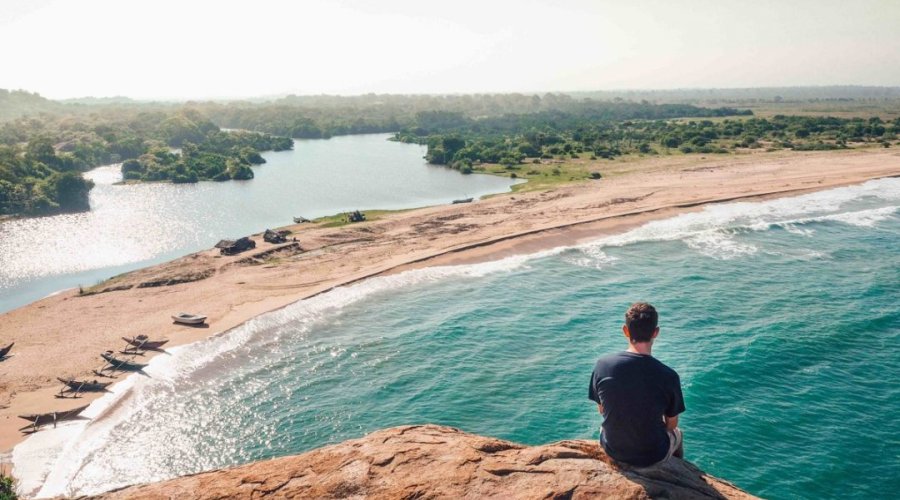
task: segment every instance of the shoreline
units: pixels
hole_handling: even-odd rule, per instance
[[[806,154],[794,159],[785,155],[757,159],[695,160],[649,172],[641,170],[603,182],[572,185],[531,193],[508,193],[466,205],[427,207],[390,215],[373,222],[333,228],[291,226],[306,250],[302,253],[278,256],[285,246],[259,242],[256,251],[219,259],[211,249],[127,274],[110,284],[132,288],[79,297],[70,288],[0,316],[0,338],[16,338],[14,356],[0,364],[0,393],[0,452],[6,452],[26,437],[15,431],[24,424],[15,414],[58,410],[90,403],[105,393],[62,403],[52,397],[59,387],[48,375],[55,369],[59,376],[93,377],[85,374],[99,363],[88,353],[73,361],[64,341],[72,340],[91,345],[77,349],[95,352],[102,345],[123,344],[119,337],[152,331],[151,337],[168,337],[172,348],[223,333],[257,316],[365,279],[423,267],[476,263],[572,245],[628,230],[648,222],[702,209],[709,204],[792,196],[864,182],[876,178],[900,176],[900,153]],[[209,307],[210,328],[180,328],[167,321],[171,307],[191,303]],[[216,272],[208,278],[164,286],[139,287],[155,278],[183,276],[210,267]],[[29,376],[25,371],[49,360],[53,366],[46,374]],[[659,196],[660,188],[671,190],[677,179],[684,192]],[[776,177],[761,183],[759,177],[774,167]],[[805,167],[822,162],[833,164],[816,172]],[[648,173],[658,177],[656,185],[639,178]],[[727,164],[706,169],[695,169],[698,163]],[[90,309],[118,309],[110,316]],[[246,262],[248,257],[268,253],[257,262]],[[857,168],[846,171],[848,158]],[[434,222],[443,218],[445,223],[435,226]]]

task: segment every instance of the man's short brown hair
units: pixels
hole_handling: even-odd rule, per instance
[[[628,328],[632,342],[646,342],[651,340],[658,323],[658,314],[655,308],[651,304],[644,302],[638,302],[631,305],[625,315],[625,323]]]

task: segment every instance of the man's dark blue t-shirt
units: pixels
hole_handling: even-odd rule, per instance
[[[673,417],[683,412],[685,408],[678,373],[651,356],[626,351],[600,358],[596,364],[590,381],[589,398],[603,406],[603,418],[601,441],[607,453],[614,459],[637,466],[648,466],[665,458],[669,448],[669,440],[663,416]]]

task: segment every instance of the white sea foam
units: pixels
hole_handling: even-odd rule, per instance
[[[701,211],[688,213],[667,219],[651,222],[622,234],[601,239],[576,247],[586,255],[604,247],[619,247],[640,242],[661,241],[682,241],[688,246],[706,256],[722,259],[736,258],[755,253],[759,250],[755,245],[740,241],[740,235],[747,231],[764,231],[776,226],[793,233],[811,236],[815,230],[804,226],[814,222],[832,221],[854,225],[870,227],[893,216],[899,208],[894,205],[856,210],[845,206],[867,198],[877,199],[879,203],[900,201],[900,177],[870,181],[862,185],[839,188],[795,197],[783,198],[762,202],[744,202],[709,205]]]
[[[282,309],[257,317],[236,328],[188,346],[171,349],[170,356],[156,356],[145,370],[147,376],[133,375],[115,386],[112,392],[95,401],[84,413],[91,421],[75,422],[35,434],[13,450],[14,475],[19,479],[22,493],[29,496],[74,495],[96,493],[131,483],[165,479],[178,472],[150,467],[147,457],[165,452],[173,443],[162,442],[138,449],[117,449],[116,433],[127,433],[131,417],[154,404],[163,404],[173,388],[181,384],[189,384],[204,370],[220,368],[242,348],[253,342],[276,346],[282,334],[303,335],[313,330],[317,322],[332,317],[344,308],[374,295],[413,285],[451,279],[481,278],[492,273],[513,271],[527,265],[529,261],[572,251],[567,248],[557,248],[535,254],[515,256],[496,261],[470,265],[426,268],[369,280],[295,303]],[[576,247],[585,260],[570,260],[578,265],[607,266],[615,261],[603,249],[647,241],[684,241],[686,245],[714,258],[733,258],[757,252],[756,247],[738,240],[742,231],[757,231],[776,226],[789,230],[802,230],[811,221],[828,221],[869,226],[894,216],[897,206],[841,211],[843,204],[869,197],[890,202],[900,201],[900,179],[884,179],[857,186],[758,203],[735,203],[710,206],[701,211],[649,223],[620,235],[608,237]]]
[[[49,497],[60,495],[72,496],[97,493],[138,481],[153,481],[165,479],[172,475],[148,472],[141,458],[141,453],[164,452],[166,444],[162,442],[159,450],[132,450],[127,459],[130,475],[107,476],[110,467],[123,468],[123,463],[111,464],[91,463],[105,448],[117,446],[112,436],[120,426],[129,423],[129,417],[158,398],[166,398],[166,391],[153,388],[172,385],[228,358],[240,347],[251,341],[279,342],[278,336],[259,340],[258,336],[282,331],[279,326],[290,324],[293,332],[307,332],[320,320],[333,316],[343,308],[373,295],[416,284],[439,281],[449,278],[479,278],[491,273],[513,270],[520,267],[529,259],[558,252],[553,251],[529,256],[513,256],[502,260],[471,265],[426,268],[389,276],[375,278],[350,286],[338,288],[332,291],[257,317],[229,331],[190,345],[171,349],[168,356],[156,356],[144,370],[147,376],[135,374],[115,386],[113,391],[92,403],[83,415],[93,420],[76,422],[32,436],[13,450],[14,475],[19,479],[21,493],[26,496]]]
[[[568,255],[563,259],[569,263],[580,267],[584,267],[596,269],[605,269],[614,264],[618,257],[608,255],[599,246],[589,246],[581,248],[579,254],[582,256],[576,256]]]

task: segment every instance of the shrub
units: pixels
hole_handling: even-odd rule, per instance
[[[15,490],[15,486],[12,478],[4,475],[0,474],[0,500],[15,500],[18,498]]]
[[[593,179],[599,179],[602,177],[600,172],[591,172],[590,174],[590,178]]]

